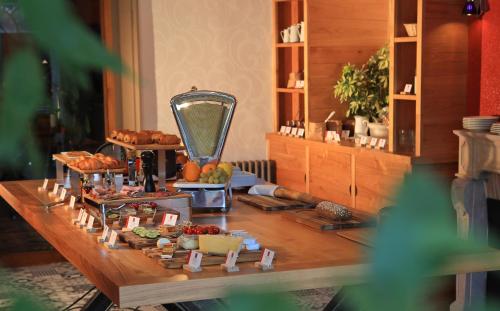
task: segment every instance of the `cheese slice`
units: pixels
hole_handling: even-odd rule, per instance
[[[239,252],[243,239],[242,237],[237,237],[222,235],[199,235],[199,249],[202,253],[220,255],[225,255],[231,250],[237,253]]]

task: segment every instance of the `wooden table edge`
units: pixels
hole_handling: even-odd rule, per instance
[[[114,302],[119,302],[119,292],[120,284],[106,277],[105,274],[101,273],[99,269],[93,268],[93,263],[84,259],[84,255],[79,257],[83,264],[80,264],[74,261],[72,256],[68,254],[71,248],[71,243],[67,240],[63,242],[55,243],[50,236],[43,233],[43,231],[38,228],[40,225],[27,219],[22,210],[24,208],[29,208],[18,199],[5,188],[5,183],[0,181],[0,196],[31,226],[50,244],[67,260],[75,267],[84,266],[88,267],[92,270],[92,274],[87,271],[79,271],[83,274],[94,284],[102,284],[112,285],[113,288],[106,286],[95,286]],[[59,244],[64,243],[64,246]],[[59,245],[57,247],[53,244]],[[41,205],[40,208],[42,210]]]

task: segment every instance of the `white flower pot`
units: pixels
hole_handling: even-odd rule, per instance
[[[369,123],[368,126],[370,130],[370,135],[371,137],[380,138],[387,138],[388,136],[388,127],[385,125],[381,123]]]

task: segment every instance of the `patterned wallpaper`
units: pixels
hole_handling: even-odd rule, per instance
[[[481,94],[480,111],[481,115],[500,115],[500,61],[498,57],[498,53],[500,46],[500,5],[499,1],[489,1],[490,7],[490,11],[485,14],[482,19],[482,58],[481,63]]]
[[[170,99],[175,95],[187,91],[194,85],[201,89],[217,90],[232,94],[237,97],[238,103],[223,155],[225,161],[260,159],[266,158],[265,133],[272,130],[271,48],[272,38],[271,1],[267,0],[152,0],[154,41],[155,48],[156,84],[158,106],[158,129],[169,132],[178,132],[169,104]]]

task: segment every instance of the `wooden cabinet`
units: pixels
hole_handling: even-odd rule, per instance
[[[277,175],[278,184],[294,190],[306,192],[321,199],[328,200],[350,207],[373,213],[386,206],[393,204],[393,195],[399,185],[403,182],[405,175],[412,171],[413,165],[413,157],[346,145],[329,144],[313,141],[281,136],[276,134],[268,134],[269,159],[276,161]]]
[[[357,209],[373,213],[386,206],[394,204],[393,198],[397,188],[403,181],[405,174],[411,172],[411,158],[375,152],[366,151],[360,152],[356,155],[355,174],[355,205]]]
[[[271,159],[273,159],[276,163],[276,173],[277,183],[280,185],[297,191],[306,192],[306,146],[302,144],[296,144],[291,141],[287,141],[286,138],[281,140],[273,140],[268,142],[268,151]]]
[[[349,207],[353,207],[353,197],[350,190],[353,189],[351,154],[345,153],[337,152],[328,146],[320,146],[315,144],[309,147],[309,193],[316,197],[335,202]]]

